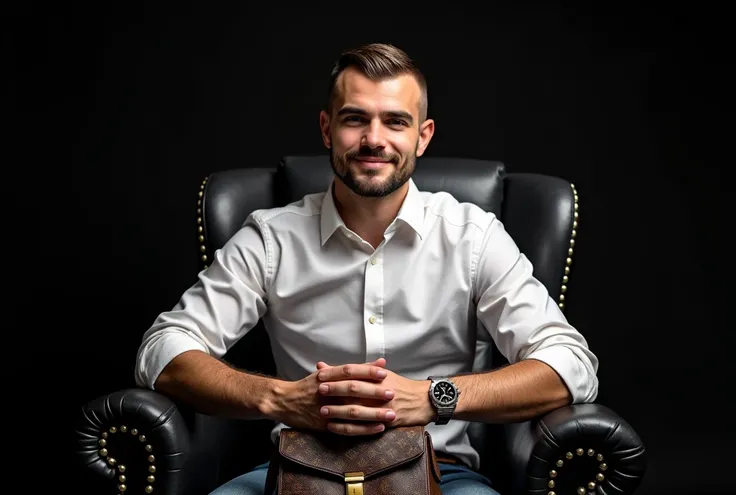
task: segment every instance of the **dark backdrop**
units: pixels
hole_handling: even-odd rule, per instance
[[[332,63],[342,49],[370,41],[396,42],[418,61],[430,82],[430,113],[438,128],[427,154],[502,159],[510,170],[555,174],[574,181],[580,193],[580,234],[571,276],[568,315],[601,358],[599,401],[612,407],[637,429],[649,449],[650,467],[641,493],[715,493],[729,485],[726,459],[730,459],[726,372],[733,320],[724,318],[729,268],[720,256],[719,237],[727,230],[726,193],[732,189],[715,148],[728,128],[717,98],[728,64],[718,14],[696,4],[678,11],[624,7],[614,1],[593,9],[558,5],[490,9],[486,14],[443,3],[440,8],[369,4],[353,11],[267,8],[242,6],[220,10],[205,6],[141,7],[52,6],[26,3],[6,22],[9,128],[4,165],[12,202],[5,237],[7,289],[14,294],[6,313],[6,352],[11,378],[11,444],[29,448],[22,467],[36,474],[24,482],[59,487],[75,482],[68,461],[72,421],[86,400],[133,384],[132,367],[139,338],[158,313],[172,306],[196,276],[195,199],[201,179],[213,171],[236,167],[273,166],[283,154],[323,153],[317,121]]]

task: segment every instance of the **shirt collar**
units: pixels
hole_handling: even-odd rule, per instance
[[[425,212],[425,205],[421,193],[416,186],[412,178],[409,181],[409,189],[396,218],[387,229],[387,233],[395,230],[398,222],[404,223],[412,228],[421,239],[423,235],[423,227]],[[338,229],[347,229],[336,208],[333,196],[334,179],[333,179],[324,197],[321,208],[321,242],[323,246],[334,233]]]

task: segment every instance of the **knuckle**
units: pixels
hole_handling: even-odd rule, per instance
[[[342,372],[344,376],[348,376],[346,377],[352,376],[353,371],[351,366],[347,365],[342,368]]]
[[[359,392],[360,388],[359,384],[356,382],[351,382],[348,387],[350,392],[355,393]]]
[[[359,409],[356,407],[354,406],[349,408],[348,413],[351,418],[355,418],[359,417],[360,413]]]

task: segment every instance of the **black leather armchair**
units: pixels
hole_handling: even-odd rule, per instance
[[[207,494],[218,485],[268,459],[271,452],[268,434],[272,423],[261,421],[236,421],[201,415],[151,390],[131,389],[111,393],[85,404],[76,431],[76,456],[90,484],[103,493]],[[645,449],[634,429],[610,409],[597,403],[563,407],[533,421],[504,425],[471,424],[471,440],[482,456],[482,467],[502,494],[634,494],[645,472]],[[578,192],[572,184],[559,178],[534,174],[507,173],[503,163],[460,158],[420,158],[414,178],[420,190],[447,191],[461,201],[470,202],[496,214],[534,266],[536,275],[564,310],[578,225]],[[327,188],[333,172],[326,156],[284,158],[278,167],[239,169],[213,173],[203,181],[197,198],[197,221],[198,255],[204,269],[214,253],[237,231],[252,210],[282,205]],[[275,373],[268,340],[261,323],[225,355],[225,359],[240,368],[266,373]],[[506,363],[489,340],[477,341],[476,369],[489,369]]]

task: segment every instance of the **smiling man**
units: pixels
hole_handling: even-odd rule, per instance
[[[162,313],[143,337],[136,365],[136,382],[193,404],[201,412],[245,419],[268,418],[275,420],[274,441],[283,426],[328,430],[338,435],[376,435],[391,427],[425,425],[441,461],[442,491],[445,495],[496,494],[487,478],[478,473],[479,459],[467,436],[468,421],[499,422],[523,421],[569,403],[590,402],[596,398],[598,361],[579,332],[568,323],[498,219],[474,205],[459,202],[446,193],[419,192],[411,177],[434,132],[436,123],[427,117],[427,88],[423,76],[404,52],[390,45],[372,44],[344,53],[333,70],[327,107],[320,114],[321,137],[330,155],[334,178],[328,190],[283,207],[253,212],[171,311]],[[233,369],[219,359],[261,319],[270,335],[279,377],[265,377]],[[472,374],[478,320],[511,364],[493,372]],[[261,495],[264,490],[267,465],[262,465],[215,490],[214,495]]]

